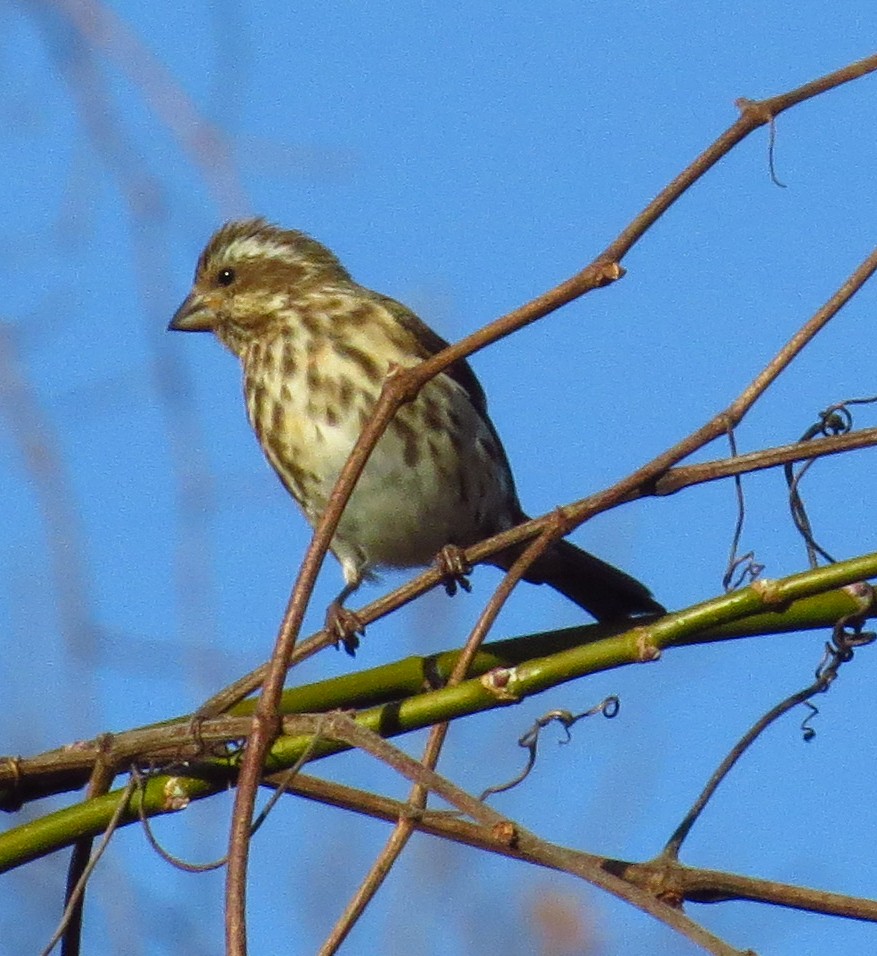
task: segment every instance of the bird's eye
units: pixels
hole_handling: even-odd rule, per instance
[[[230,268],[220,270],[216,277],[216,281],[223,286],[229,286],[235,279],[235,271]]]

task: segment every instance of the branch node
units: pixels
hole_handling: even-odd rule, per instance
[[[517,828],[513,822],[509,821],[502,821],[492,826],[491,830],[491,834],[494,839],[501,844],[508,847],[513,848],[517,845],[519,837]]]
[[[786,598],[784,597],[776,579],[762,578],[751,582],[750,587],[759,597],[764,605],[769,607],[780,606],[786,603]]]
[[[498,667],[486,673],[479,679],[482,686],[499,701],[508,702],[516,702],[521,698],[512,688],[517,676],[515,668]]]
[[[416,398],[424,384],[415,371],[416,367],[406,367],[394,362],[389,365],[384,381],[380,399],[384,399],[386,395],[398,399],[400,405],[408,404]]]
[[[170,777],[163,787],[163,809],[170,811],[177,811],[185,809],[189,806],[190,799],[182,782],[182,778],[176,777]]]
[[[623,277],[626,273],[626,271],[617,260],[603,260],[595,263],[593,272],[594,278],[594,288],[601,288],[611,284]]]
[[[740,111],[741,115],[753,119],[760,125],[765,125],[771,123],[774,119],[774,113],[767,104],[761,101],[752,100],[745,97],[740,97],[735,101],[735,105]]]
[[[650,630],[644,626],[635,630],[635,641],[637,661],[641,663],[647,663],[656,661],[661,658],[661,651],[659,647],[654,644]]]

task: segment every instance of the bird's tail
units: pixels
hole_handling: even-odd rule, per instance
[[[666,613],[665,608],[653,598],[650,591],[643,584],[624,572],[581,549],[565,539],[560,539],[530,566],[523,580],[538,584],[547,583],[600,621],[614,621],[641,615]],[[521,551],[520,547],[495,556],[492,562],[507,570]]]

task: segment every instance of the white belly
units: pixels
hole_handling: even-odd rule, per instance
[[[372,453],[344,511],[331,547],[351,584],[373,568],[426,566],[447,543],[465,546],[511,525],[516,500],[512,482],[496,437],[472,405],[465,391],[449,377],[443,376],[428,384],[414,402],[401,408]],[[322,515],[338,476],[361,429],[360,414],[352,408],[330,410],[316,405],[312,396],[291,394],[287,388],[264,403],[273,422],[269,441],[255,408],[250,408],[251,418],[271,463],[300,504],[313,527]],[[302,469],[299,488],[289,479],[290,463]],[[432,416],[422,414],[424,403],[430,403]]]

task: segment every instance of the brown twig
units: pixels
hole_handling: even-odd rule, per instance
[[[780,906],[801,911],[841,917],[877,923],[877,900],[856,897],[729,873],[678,866],[676,872],[687,900],[712,903],[720,901],[741,900]]]
[[[74,844],[68,869],[65,893],[65,904],[62,949],[62,956],[78,956],[80,950],[82,917],[87,877],[94,865],[91,859],[93,838],[85,837]],[[108,793],[115,776],[115,772],[106,756],[112,745],[112,737],[108,734],[97,739],[98,751],[86,792],[86,800]],[[117,817],[112,826],[119,824]]]
[[[640,864],[605,858],[602,865],[606,869],[653,893],[672,887],[678,898],[693,902],[710,903],[737,900],[776,905],[813,913],[877,922],[877,901],[720,871],[689,867],[674,861],[652,861]],[[290,794],[392,823],[408,812],[416,831],[512,859],[566,871],[565,867],[556,867],[549,858],[538,859],[523,850],[519,843],[502,842],[483,827],[443,811],[411,812],[407,803],[308,775],[301,774],[289,788]],[[265,784],[271,786],[279,775],[265,777]]]
[[[526,691],[530,695],[589,673],[641,661],[649,647],[651,656],[667,648],[831,626],[839,616],[861,611],[861,601],[846,585],[877,576],[877,552],[779,580],[761,582],[742,591],[720,597],[629,631],[584,626],[498,642],[485,648],[477,669],[478,678],[469,680],[466,687],[422,691],[429,673],[439,673],[433,657],[412,663],[400,675],[396,664],[342,679],[292,690],[288,714],[360,706],[359,719],[391,736],[501,705],[516,696],[501,697],[500,676],[515,674],[518,684],[532,666],[541,677]],[[194,723],[190,716],[113,735],[111,749],[105,752],[93,742],[81,742],[31,758],[0,758],[0,808],[15,812],[23,803],[83,786],[98,757],[120,772],[134,763],[163,767],[168,774],[176,766],[187,766],[192,775],[219,773],[223,783],[233,771],[226,755],[204,765],[204,751],[245,738],[251,727],[250,706],[237,714]],[[387,720],[386,703],[398,708],[392,723]],[[442,673],[449,672],[458,655],[447,654],[452,659]]]
[[[646,891],[615,875],[607,865],[605,858],[577,851],[571,851],[547,842],[520,827],[376,735],[359,726],[344,714],[334,714],[322,725],[326,735],[338,739],[369,753],[416,784],[433,791],[493,834],[497,840],[518,847],[535,861],[578,876],[642,910],[718,956],[738,956],[738,951],[731,947],[686,916],[677,908],[657,898],[652,892]]]
[[[412,814],[425,810],[429,789],[419,783],[415,783],[409,795],[407,812],[399,817],[391,835],[358,889],[339,918],[320,950],[320,956],[330,956],[336,952],[384,881],[414,832]],[[550,529],[534,540],[508,571],[483,610],[471,632],[448,680],[448,686],[454,686],[465,679],[475,657],[496,617],[527,569],[564,530],[559,525],[554,533],[549,533]],[[449,722],[442,722],[432,727],[421,762],[425,768],[434,771],[449,730]]]
[[[796,443],[695,465],[671,467],[666,460],[679,461],[722,434],[728,422],[738,424],[747,410],[780,372],[776,368],[773,376],[754,393],[754,386],[762,380],[764,373],[746,391],[751,397],[750,405],[741,405],[739,399],[692,436],[624,481],[626,493],[618,493],[618,484],[599,494],[566,505],[561,511],[576,525],[596,514],[632,500],[648,496],[666,496],[692,486],[785,464],[874,446],[877,442],[877,429],[872,428],[810,441],[806,446]],[[405,605],[441,581],[443,572],[431,567],[400,587],[357,611],[357,618],[368,625]],[[536,536],[557,521],[558,512],[554,511],[480,542],[464,551],[464,558],[474,565],[509,546]],[[222,712],[251,693],[264,683],[269,665],[262,665],[225,688],[199,708],[199,715],[210,717]],[[869,278],[877,265],[876,251],[859,268],[836,294],[807,324],[806,328],[818,322],[820,329]],[[292,649],[288,666],[299,663],[333,642],[333,636],[321,631]],[[813,335],[801,341],[799,332],[764,372],[774,366],[796,340],[800,350]]]
[[[643,484],[651,482],[677,462],[741,421],[747,411],[812,338],[839,310],[877,269],[877,251],[861,265],[844,285],[787,344],[731,406],[693,434],[612,488],[564,510],[570,522],[578,524],[602,508],[623,500]],[[313,580],[331,539],[346,497],[339,495],[343,500],[329,528],[325,526],[332,505],[315,533],[308,555],[313,564],[308,570],[306,560],[290,605],[289,623],[294,623],[294,631],[282,630],[260,703],[261,708],[271,687],[272,707],[276,707],[283,679],[294,644],[294,632],[299,627],[305,604],[305,591],[301,586],[309,569]],[[344,471],[353,463],[351,484],[346,489],[348,495],[378,437],[371,434],[383,428],[389,420],[389,406],[385,401],[388,391],[386,387],[377,406],[387,406],[385,421],[378,412],[366,428]],[[239,863],[232,882],[231,857],[228,887],[234,887],[226,902],[239,915],[243,904],[243,882]],[[267,704],[261,716],[257,710],[257,722],[265,735],[251,737],[247,752],[258,744],[264,754],[269,742]],[[228,927],[227,940],[233,932],[239,940],[245,926],[238,916]],[[259,766],[250,770],[253,801],[259,775]],[[245,864],[246,849],[239,851],[238,860]],[[340,478],[335,491],[345,488]],[[365,438],[373,438],[372,444],[362,443]],[[238,835],[239,846],[244,838]]]
[[[413,818],[415,814],[424,809],[425,803],[425,796],[418,798],[413,790],[407,804],[401,804],[401,811],[396,821],[390,836],[358,888],[347,904],[318,951],[319,956],[331,956],[336,953],[388,875],[416,827]],[[415,790],[423,790],[418,785]]]
[[[836,677],[840,666],[852,659],[854,647],[873,641],[873,634],[859,636],[857,627],[852,634],[847,632],[847,626],[869,610],[873,599],[873,593],[870,587],[862,594],[861,612],[841,619],[833,628],[833,643],[826,646],[826,658],[816,672],[816,680],[809,686],[791,695],[773,707],[751,727],[725,757],[664,847],[660,858],[677,860],[681,845],[719,786],[742,755],[771,724],[797,705],[807,701],[818,693],[826,692]]]
[[[40,956],[47,956],[62,937],[64,941],[63,953],[79,953],[79,924],[83,897],[88,880],[107,847],[112,836],[118,828],[127,809],[136,784],[132,776],[119,797],[117,807],[106,828],[104,836],[95,852],[77,873],[77,878],[72,885],[68,884],[65,900],[65,909],[56,932]],[[68,875],[73,876],[72,865]],[[98,789],[102,783],[98,778]]]
[[[309,597],[344,507],[372,450],[400,405],[414,397],[425,383],[460,359],[550,313],[587,292],[615,281],[623,274],[619,261],[671,204],[744,137],[791,106],[877,68],[877,55],[785,94],[757,103],[742,100],[739,120],[677,178],[671,182],[595,261],[571,279],[413,368],[394,370],[387,380],[373,412],[338,479],[320,523],[315,530],[283,618],[245,752],[230,831],[229,865],[226,884],[226,940],[229,956],[246,956],[246,877],[248,854],[247,839],[264,757],[278,727],[278,701]],[[811,320],[718,422],[714,421],[607,492],[565,513],[575,526],[608,502],[620,500],[646,478],[652,480],[714,436],[716,423],[722,431],[738,420],[770,383],[842,304],[838,305],[819,322]]]
[[[652,489],[643,491],[643,495],[668,496],[686,488],[733,476],[741,475],[800,461],[808,461],[828,456],[877,446],[877,428],[867,428],[846,434],[815,439],[805,444],[800,442],[737,455],[732,457],[698,464],[672,468],[656,481]]]

